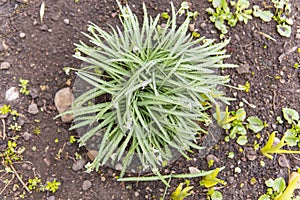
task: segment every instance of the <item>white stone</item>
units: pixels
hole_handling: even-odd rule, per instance
[[[13,101],[19,98],[19,91],[17,87],[13,87],[9,88],[6,92],[6,93],[5,97],[7,101]]]

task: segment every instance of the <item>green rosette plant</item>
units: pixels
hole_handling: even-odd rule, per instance
[[[160,16],[153,18],[147,15],[147,7],[143,6],[144,14],[141,25],[136,16],[127,5],[123,7],[119,2],[121,28],[117,26],[109,32],[105,31],[93,23],[88,26],[88,33],[83,33],[89,40],[89,44],[82,42],[76,45],[75,58],[84,62],[86,66],[76,70],[77,77],[91,85],[90,89],[85,91],[75,100],[71,109],[65,113],[74,115],[74,123],[70,129],[78,129],[86,126],[90,126],[89,130],[84,133],[79,140],[80,146],[84,145],[97,134],[101,139],[94,145],[98,148],[94,160],[86,166],[88,171],[95,170],[109,162],[122,164],[121,178],[135,156],[141,162],[141,170],[149,169],[154,173],[159,172],[159,167],[166,165],[174,157],[174,152],[178,152],[185,157],[189,158],[185,151],[202,148],[197,141],[201,133],[207,132],[205,127],[212,123],[208,110],[220,102],[229,103],[229,99],[219,90],[219,86],[226,86],[230,79],[226,76],[217,75],[216,70],[236,66],[231,64],[225,64],[221,61],[227,57],[224,48],[228,42],[217,43],[206,38],[194,39],[188,31],[189,20],[188,16],[180,26],[176,24],[179,14],[171,3],[171,16],[164,25],[159,25]],[[99,100],[91,103],[93,99]]]

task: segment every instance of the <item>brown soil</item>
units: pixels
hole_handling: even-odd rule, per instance
[[[0,104],[5,104],[5,91],[13,86],[18,86],[20,78],[29,80],[29,89],[37,91],[38,97],[33,100],[41,108],[47,108],[35,115],[30,114],[26,111],[32,101],[32,97],[23,95],[16,101],[8,104],[24,116],[22,119],[24,124],[21,131],[32,133],[35,127],[40,127],[42,135],[35,135],[29,140],[18,139],[18,146],[25,146],[27,150],[23,154],[23,161],[14,163],[15,168],[24,181],[36,176],[41,178],[43,182],[54,178],[61,182],[59,189],[55,194],[44,192],[27,193],[25,199],[56,199],[67,200],[82,199],[86,200],[97,199],[101,200],[116,199],[158,199],[163,196],[165,185],[160,182],[116,182],[117,171],[104,166],[99,172],[87,173],[82,169],[78,171],[72,170],[76,152],[80,153],[84,159],[88,160],[84,148],[79,149],[77,144],[69,144],[69,136],[77,133],[68,131],[70,124],[63,124],[60,119],[53,119],[57,114],[54,104],[54,96],[57,91],[74,83],[75,75],[66,75],[62,69],[67,66],[77,68],[81,63],[72,57],[75,48],[73,44],[84,38],[81,32],[86,30],[88,21],[92,21],[102,28],[107,29],[109,25],[116,25],[118,21],[118,8],[114,0],[93,1],[89,0],[80,0],[76,3],[72,0],[51,0],[45,1],[46,8],[42,24],[39,15],[41,0],[29,0],[29,4],[22,4],[20,0],[0,0],[0,41],[4,45],[4,49],[0,50],[0,62],[7,61],[12,65],[8,70],[0,70]],[[286,126],[276,124],[276,116],[281,116],[281,108],[285,107],[294,108],[300,112],[300,96],[299,69],[293,69],[294,63],[300,62],[300,58],[297,50],[285,56],[280,63],[278,57],[295,46],[300,47],[300,40],[296,38],[296,31],[300,29],[300,2],[296,0],[291,0],[293,10],[292,15],[294,20],[293,31],[290,38],[285,38],[276,33],[276,22],[265,23],[257,19],[250,20],[247,25],[240,23],[229,31],[228,35],[231,39],[230,44],[226,47],[228,52],[233,55],[225,62],[237,64],[249,70],[245,74],[235,69],[227,70],[223,74],[231,74],[231,85],[245,84],[248,80],[252,86],[249,93],[232,89],[227,91],[227,95],[236,97],[237,101],[231,103],[230,110],[236,109],[240,102],[246,101],[255,106],[250,106],[244,102],[248,116],[257,116],[268,123],[269,127],[261,133],[262,137],[258,142],[263,145],[268,137],[268,133],[276,129],[281,134],[286,130]],[[228,182],[228,186],[219,188],[223,195],[225,200],[236,199],[256,199],[266,191],[264,180],[281,176],[288,178],[288,169],[278,166],[278,156],[273,161],[266,158],[259,151],[254,152],[255,160],[247,158],[247,149],[253,149],[252,145],[255,139],[255,135],[249,135],[249,146],[243,147],[246,152],[239,152],[240,147],[233,139],[228,143],[221,141],[210,153],[220,159],[213,167],[227,167],[220,173],[220,177]],[[192,9],[200,13],[195,25],[199,30],[200,34],[209,38],[218,38],[218,32],[214,27],[205,11],[211,5],[206,1],[189,0],[192,4]],[[192,166],[201,169],[208,169],[206,159],[193,154],[193,158],[190,162],[182,158],[166,169],[165,172],[188,173],[188,167]],[[25,190],[19,180],[15,178],[1,194],[0,199],[20,199],[19,195]],[[151,16],[155,16],[171,8],[168,0],[152,0],[145,2]],[[194,194],[186,199],[205,199],[205,189],[199,186],[200,179],[192,179],[190,184],[194,186]],[[142,2],[129,0],[129,4],[135,13],[142,17]],[[13,176],[4,172],[4,166],[0,165],[0,190],[5,187],[5,181]],[[181,180],[172,180],[166,198],[167,200]],[[291,170],[300,165],[299,161],[292,156],[285,156],[290,162]],[[83,191],[82,186],[85,180],[92,181],[92,186],[87,190]],[[7,142],[0,139],[0,150],[4,149]],[[252,0],[252,5],[262,5],[262,0]],[[235,152],[234,159],[228,159],[227,152]],[[242,171],[239,175],[233,171],[238,165]],[[272,36],[276,41],[268,40],[262,33]],[[250,181],[254,176],[258,182],[251,186]],[[261,159],[267,164],[264,168],[260,164]],[[175,6],[179,7],[180,1],[175,1]],[[21,32],[26,34],[24,38],[20,37]],[[280,79],[275,79],[276,75],[280,75]],[[31,150],[34,145],[37,151]],[[9,126],[9,118],[5,124]],[[12,131],[10,137],[15,136]],[[56,144],[55,139],[59,140]],[[61,154],[57,156],[60,150]]]

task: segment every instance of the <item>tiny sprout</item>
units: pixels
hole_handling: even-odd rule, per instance
[[[296,63],[292,66],[296,69],[300,68],[299,67],[299,63]]]
[[[199,38],[201,36],[200,33],[199,33],[195,31],[193,31],[192,34],[193,38]]]
[[[211,158],[208,162],[208,167],[212,167],[214,164],[214,160],[212,159]]]
[[[263,167],[265,167],[265,162],[261,160],[260,162],[260,166]]]
[[[56,143],[60,142],[59,141],[59,139],[57,138],[53,141]]]
[[[41,133],[41,128],[39,127],[35,127],[33,131],[34,134],[36,135],[40,135]]]
[[[5,115],[12,112],[12,110],[11,110],[9,105],[4,104],[1,108],[0,106],[0,113],[1,115]]]
[[[169,19],[170,17],[168,13],[167,12],[163,12],[161,15],[162,18],[165,19]]]
[[[53,193],[55,193],[58,189],[61,184],[61,183],[56,181],[56,180],[51,181],[53,182],[47,181],[45,188],[47,190]]]
[[[251,185],[255,185],[257,182],[256,178],[254,176],[252,179],[251,177],[250,183]]]
[[[28,189],[31,190],[38,190],[38,186],[41,182],[41,179],[37,177],[32,178],[34,179],[29,179],[28,182]]]
[[[74,137],[76,136],[71,135],[69,138],[69,141],[71,144],[76,142],[78,140]]]
[[[30,92],[27,87],[28,87],[28,84],[29,80],[27,80],[20,78],[19,82],[20,82],[19,86],[21,87],[20,92],[21,93],[25,95],[29,95]]]
[[[250,90],[251,85],[250,85],[249,81],[245,81],[247,82],[243,85],[239,85],[239,87],[240,89],[246,91],[244,92],[249,92]]]

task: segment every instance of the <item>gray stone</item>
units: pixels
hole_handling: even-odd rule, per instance
[[[85,191],[89,189],[92,185],[91,181],[87,180],[85,180],[82,185],[82,189]]]
[[[70,109],[71,106],[74,100],[74,97],[72,93],[70,88],[68,87],[60,90],[55,94],[55,98],[54,99],[55,105],[59,113],[60,114],[65,112]],[[74,118],[73,115],[67,114],[68,115],[63,115],[61,118],[63,122],[68,123],[66,122],[71,122],[73,119]]]
[[[78,171],[83,168],[86,162],[84,159],[80,159],[78,160],[73,163],[72,170],[77,171]]]
[[[0,69],[5,70],[10,68],[11,66],[9,62],[2,62],[0,66]]]
[[[278,164],[282,167],[286,168],[290,168],[290,161],[283,155],[281,155],[278,159]]]
[[[33,103],[29,105],[28,109],[28,113],[35,115],[39,113],[39,110],[37,104]]]
[[[50,196],[46,199],[49,200],[55,200],[55,196]]]
[[[32,135],[31,134],[27,132],[22,132],[24,133],[21,133],[22,138],[26,141],[29,141],[31,139]]]
[[[189,170],[191,174],[196,174],[200,172],[200,170],[198,168],[194,167],[189,167]]]
[[[48,31],[48,26],[44,24],[41,26],[40,25],[40,30],[44,31]]]
[[[6,92],[6,93],[5,97],[7,101],[13,101],[19,98],[19,91],[17,87],[13,87],[9,88]]]
[[[245,74],[250,72],[250,65],[246,64],[241,64],[240,66],[236,68],[237,73],[240,74]]]

